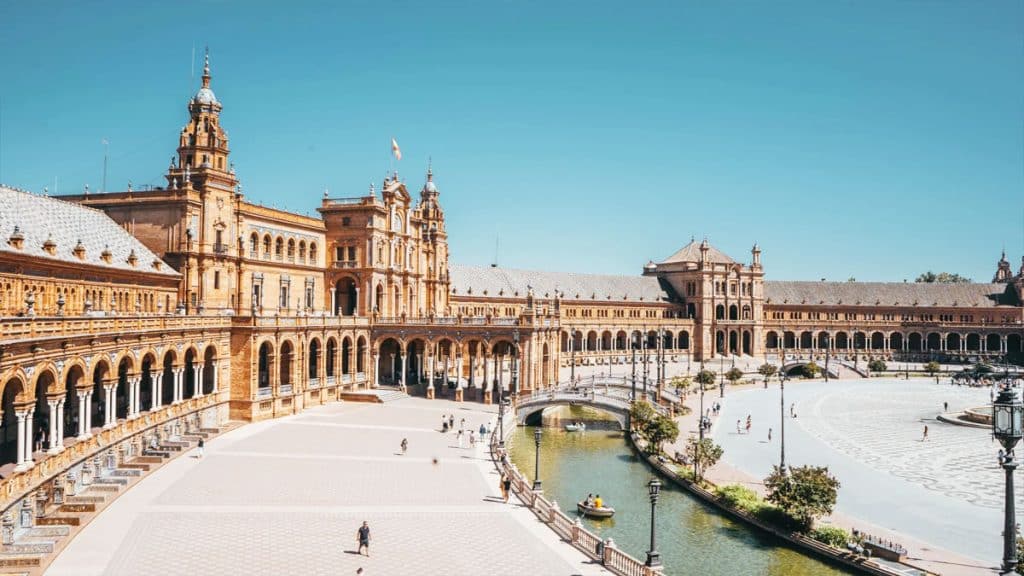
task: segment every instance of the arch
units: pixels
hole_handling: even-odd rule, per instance
[[[16,407],[27,405],[29,399],[26,390],[26,378],[23,372],[18,373],[12,375],[3,383],[2,400],[0,400],[0,410],[2,410],[2,435],[0,435],[0,460],[5,463],[17,462],[18,428],[16,412]]]
[[[572,338],[572,351],[583,351],[583,333],[580,331],[574,331]]]
[[[1000,352],[1002,348],[1001,344],[1002,340],[999,334],[995,333],[990,333],[985,336],[986,350],[989,352]]]
[[[305,262],[306,258],[306,244],[305,240],[300,240],[298,247],[298,258],[300,262]]]
[[[384,300],[384,287],[382,283],[378,283],[375,292],[375,298],[373,304],[373,310],[379,314],[383,314],[382,304]]]
[[[820,331],[817,335],[817,347],[828,351],[831,347],[831,337],[827,331]]]
[[[860,331],[856,331],[853,336],[853,348],[856,350],[866,349],[867,345],[867,337],[865,333]]]
[[[290,260],[294,260],[295,256],[296,248],[296,244],[294,238],[289,238],[287,241],[287,255]]]
[[[924,347],[924,342],[923,338],[921,334],[917,332],[912,332],[907,336],[908,348],[909,351],[923,351]]]
[[[307,364],[307,377],[310,381],[314,381],[320,379],[320,370],[319,366],[320,362],[320,340],[314,337],[310,339],[308,351]]]
[[[274,244],[274,248],[275,258],[279,259],[283,258],[284,252],[284,241],[283,237],[279,236],[275,240]]]
[[[83,416],[80,412],[78,399],[79,387],[86,382],[84,362],[77,360],[65,369],[64,385],[65,393],[64,421],[61,423],[63,427],[65,437],[73,437],[78,434],[78,425],[79,419]]]
[[[777,349],[779,346],[779,337],[777,331],[768,331],[766,334],[766,349]]]
[[[800,337],[799,348],[804,349],[810,349],[814,348],[813,343],[813,336],[812,332],[808,331],[802,331]]]
[[[341,371],[343,375],[347,375],[351,373],[352,349],[352,340],[347,336],[342,337],[341,352]]]
[[[904,335],[900,332],[894,332],[889,335],[890,345],[890,349],[899,351],[903,350],[905,340]]]
[[[850,339],[848,333],[843,331],[841,331],[836,333],[835,338],[835,348],[839,350],[848,350],[850,347]]]
[[[742,308],[741,320],[748,320],[752,319],[752,314],[751,307],[745,304]]]
[[[677,346],[679,349],[690,350],[690,336],[688,331],[683,330],[678,333],[677,340]]]
[[[269,394],[271,389],[271,379],[270,377],[273,365],[274,351],[274,345],[269,341],[265,341],[259,346],[258,353],[258,365],[257,390],[265,390],[265,394]]]
[[[132,359],[129,355],[125,355],[121,359],[117,366],[116,382],[114,392],[114,409],[111,420],[115,421],[120,418],[127,418],[130,410],[129,401],[129,380],[133,375],[133,363]]]
[[[1006,336],[1007,346],[1007,353],[1017,353],[1024,352],[1024,342],[1022,342],[1022,336],[1019,334],[1010,334]]]
[[[367,348],[365,336],[359,336],[356,345],[356,368],[357,374],[364,374],[366,370],[366,360]]]
[[[217,387],[217,358],[218,360],[217,348],[212,344],[205,347],[202,363],[203,367],[201,377],[200,388],[201,394],[212,394]]]
[[[595,351],[597,348],[597,335],[596,331],[592,330],[588,331],[586,339],[586,351],[591,352]]]
[[[961,338],[960,334],[956,333],[950,333],[946,335],[946,350],[950,352],[959,352],[961,345]]]
[[[942,339],[940,334],[936,332],[932,332],[927,335],[926,344],[926,350],[931,351],[936,351],[940,350],[941,346],[941,341]]]
[[[724,331],[720,330],[716,332],[715,343],[715,349],[716,353],[724,355],[726,350],[726,336]]]
[[[426,354],[428,346],[427,341],[421,338],[415,338],[406,343],[406,378],[407,386],[410,382],[415,385],[420,385],[425,381],[427,365],[426,362]],[[479,341],[474,341],[472,345],[468,348],[470,355],[479,355],[483,353],[484,344]],[[480,381],[478,377],[473,382],[475,386]]]
[[[161,404],[166,405],[173,403],[174,399],[174,363],[177,357],[173,349],[171,349],[164,354],[162,362],[163,370],[163,376],[161,392]]]
[[[728,310],[729,314],[729,320],[739,320],[738,311],[738,307],[734,304],[730,305]]]
[[[981,338],[980,334],[976,333],[968,333],[965,340],[966,340],[965,344],[966,350],[971,351],[981,351]]]
[[[793,331],[785,331],[783,334],[783,348],[787,349],[791,349],[796,347],[796,337]]]
[[[729,353],[733,355],[738,354],[739,350],[739,340],[737,331],[733,330],[729,330]]]
[[[612,336],[611,332],[606,330],[607,331],[602,332],[601,339],[601,350],[605,351],[613,349],[612,340]]]
[[[316,242],[311,242],[309,246],[309,260],[311,264],[316,265],[318,261],[317,259],[318,251]]]
[[[665,330],[662,335],[662,348],[666,350],[673,349],[673,333],[669,330]]]
[[[328,337],[325,349],[325,377],[331,384],[337,373],[337,340],[333,336]]]
[[[256,257],[258,253],[259,243],[259,237],[257,233],[253,232],[250,236],[249,242],[250,256],[252,257]]]
[[[885,350],[885,337],[883,333],[875,331],[871,336],[871,349],[876,350]]]
[[[645,346],[648,350],[652,350],[657,348],[658,334],[653,330],[647,331]]]
[[[377,370],[378,378],[381,383],[396,384],[400,381],[400,377],[403,366],[402,351],[405,347],[395,338],[388,337],[382,340],[377,346],[378,353],[377,364]]]
[[[627,335],[624,330],[620,330],[616,333],[615,342],[615,350],[625,350],[627,347]]]
[[[718,320],[725,320],[725,305],[720,304],[715,307],[715,318]]]
[[[334,314],[344,316],[352,316],[356,315],[357,305],[357,286],[355,280],[350,277],[343,277],[336,282],[335,287]]]
[[[284,339],[281,343],[277,357],[279,370],[278,375],[279,392],[287,392],[291,388],[280,389],[286,386],[291,387],[293,383],[293,376],[294,354],[295,346],[290,339]]]
[[[271,254],[272,248],[272,239],[270,235],[266,234],[263,238],[263,255],[265,258],[269,258]]]
[[[751,332],[745,329],[742,333],[742,353],[746,355],[752,355],[751,340]]]

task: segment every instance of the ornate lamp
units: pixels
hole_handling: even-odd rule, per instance
[[[1024,410],[1019,391],[1008,385],[1001,389],[993,405],[993,435],[1003,446],[1006,454],[1001,463],[1006,475],[1005,491],[1005,505],[1003,538],[1004,542],[1004,555],[1002,567],[1005,574],[1014,572],[1018,563],[1016,551],[1016,526],[1014,496],[1013,473],[1017,466],[1013,450],[1018,441],[1024,436]]]

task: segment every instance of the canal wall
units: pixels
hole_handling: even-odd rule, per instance
[[[658,457],[646,454],[633,434],[630,432],[626,434],[630,446],[637,455],[659,474],[696,497],[730,517],[789,543],[793,547],[832,563],[866,574],[877,576],[906,576],[907,571],[897,571],[876,563],[852,552],[838,549],[824,544],[802,534],[783,530],[762,520],[719,499],[716,495],[693,482],[682,477],[666,463],[660,461]],[[902,564],[922,575],[934,576],[933,573],[908,564]]]

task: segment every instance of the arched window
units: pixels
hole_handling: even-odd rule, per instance
[[[257,252],[259,241],[257,233],[253,233],[250,238],[250,256],[255,257]]]
[[[275,253],[276,257],[281,258],[283,257],[284,249],[284,241],[281,237],[277,237],[275,244]]]
[[[295,248],[296,248],[294,239],[289,239],[287,247],[287,255],[290,260],[294,260],[295,254]]]
[[[317,247],[316,243],[310,243],[309,248],[309,255],[310,263],[315,265],[317,262]]]
[[[263,241],[263,252],[265,256],[269,257],[271,250],[271,238],[269,235],[265,235]]]

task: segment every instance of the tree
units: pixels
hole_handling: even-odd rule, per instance
[[[940,364],[936,361],[931,361],[924,365],[924,370],[931,375],[934,375],[939,372],[941,368]]]
[[[868,366],[869,370],[873,372],[881,372],[887,370],[887,365],[883,360],[879,359],[869,361]]]
[[[758,373],[763,376],[766,383],[771,377],[775,375],[777,371],[777,367],[775,365],[768,363],[763,363],[758,369]]]
[[[742,370],[734,367],[725,374],[725,378],[733,385],[742,378],[744,374]]]
[[[788,474],[775,465],[771,474],[765,479],[764,484],[768,492],[767,499],[799,522],[804,530],[811,530],[815,519],[830,514],[836,502],[840,482],[830,474],[827,467],[805,466],[790,468]]]
[[[803,373],[805,378],[815,378],[819,374],[821,369],[816,363],[812,361],[807,364],[803,366]]]
[[[931,271],[928,271],[918,276],[915,282],[922,283],[969,283],[973,281],[969,278],[965,277],[955,273],[941,272],[937,274]]]
[[[642,435],[648,423],[652,421],[656,415],[654,408],[645,400],[639,400],[632,403],[629,411],[631,427]]]
[[[690,376],[676,376],[671,379],[670,384],[672,386],[675,388],[677,395],[687,392],[692,384]]]
[[[696,463],[697,467],[697,479],[702,480],[706,469],[715,465],[722,456],[724,452],[722,448],[713,442],[710,438],[704,438],[699,440],[695,437],[690,438],[686,447],[685,452],[690,461]]]
[[[715,373],[709,370],[701,370],[696,376],[696,381],[701,385],[701,389],[706,389],[709,385],[714,386],[716,379]]]
[[[648,443],[647,448],[648,453],[655,454],[661,454],[661,447],[664,442],[673,442],[678,438],[679,430],[677,422],[668,416],[661,415],[657,415],[644,426],[643,434]]]

